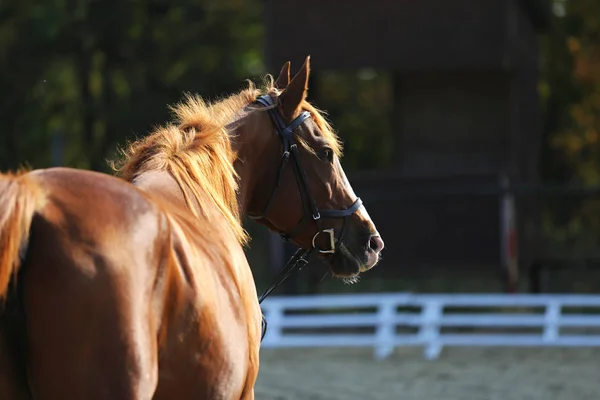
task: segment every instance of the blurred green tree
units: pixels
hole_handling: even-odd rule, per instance
[[[540,86],[545,108],[546,121],[543,144],[542,172],[545,180],[579,185],[600,186],[600,3],[596,0],[553,0],[554,17],[552,32],[543,39],[543,79]],[[552,251],[576,255],[597,255],[600,236],[600,220],[596,217],[600,212],[600,202],[595,197],[569,199],[550,199],[546,204],[544,226]]]
[[[25,162],[34,167],[44,167],[52,164],[52,142],[61,138],[65,146],[62,164],[104,171],[108,169],[105,159],[113,154],[117,144],[123,144],[126,136],[145,133],[152,125],[164,122],[168,116],[167,105],[178,101],[184,91],[197,92],[209,97],[234,90],[247,78],[254,78],[263,71],[261,55],[263,33],[260,18],[260,5],[257,0],[220,0],[105,2],[90,0],[49,0],[38,3],[14,0],[0,3],[0,101],[0,169],[14,168]]]
[[[553,156],[549,164],[549,175],[562,180],[573,181],[587,185],[600,185],[600,18],[600,2],[593,0],[557,0],[554,4],[559,7],[554,26],[554,32],[547,40],[545,69],[547,82],[548,105],[547,112],[548,121],[546,142],[549,151]]]
[[[319,78],[319,98],[326,106],[326,110],[340,136],[345,144],[344,167],[348,169],[375,169],[388,167],[392,160],[393,141],[392,116],[393,100],[392,83],[390,73],[368,69],[352,72],[323,72]]]

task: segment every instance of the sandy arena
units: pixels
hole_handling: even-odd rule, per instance
[[[399,349],[387,360],[375,361],[369,349],[319,349],[263,350],[261,354],[261,370],[256,390],[256,399],[261,400],[291,400],[388,399],[416,400],[600,400],[600,349],[465,349],[455,348],[444,349],[439,359],[434,361],[423,360],[421,349]]]

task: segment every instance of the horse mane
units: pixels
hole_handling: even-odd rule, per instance
[[[275,86],[272,76],[267,75],[263,89],[257,89],[253,83],[248,80],[248,87],[226,98],[211,103],[207,102],[197,95],[186,94],[184,100],[170,108],[174,115],[174,120],[153,130],[150,134],[131,143],[121,150],[122,159],[110,163],[119,178],[132,182],[143,173],[151,171],[168,171],[182,189],[186,203],[194,214],[193,199],[197,202],[201,210],[208,210],[207,198],[214,203],[231,226],[239,242],[244,245],[248,242],[248,235],[243,226],[237,199],[238,177],[233,164],[237,156],[231,146],[230,138],[231,124],[244,108],[250,105],[264,93],[276,96],[281,93]],[[329,124],[316,107],[304,100],[300,107],[311,113],[315,122],[335,153],[341,157],[341,143]],[[249,112],[265,110],[265,107],[248,108]]]

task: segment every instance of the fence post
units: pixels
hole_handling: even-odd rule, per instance
[[[543,337],[543,341],[547,343],[552,343],[557,341],[559,334],[559,320],[561,315],[561,311],[562,305],[556,301],[552,301],[547,304],[545,314],[545,320]]]
[[[266,309],[265,317],[267,318],[267,331],[264,338],[263,343],[263,347],[277,347],[280,345],[282,337],[282,330],[283,308],[280,303],[275,301],[276,302],[269,303]]]
[[[376,333],[375,354],[375,358],[379,360],[386,358],[392,354],[395,346],[395,325],[394,321],[396,313],[396,304],[390,301],[383,301],[378,308],[378,324]]]
[[[430,360],[439,358],[442,348],[442,344],[439,339],[439,326],[441,315],[442,317],[443,304],[437,300],[429,301],[423,306],[422,313],[422,323],[420,333],[420,335],[425,347],[424,354],[426,359]]]

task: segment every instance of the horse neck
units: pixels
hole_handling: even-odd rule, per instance
[[[238,156],[233,165],[239,177],[238,188],[238,202],[241,215],[246,215],[249,211],[253,211],[253,203],[255,199],[255,193],[264,193],[272,191],[272,187],[262,186],[267,181],[274,184],[264,177],[269,175],[270,169],[278,167],[278,161],[273,159],[277,152],[276,148],[272,145],[271,137],[273,128],[267,112],[255,112],[246,116],[232,134],[232,148]]]
[[[245,215],[252,209],[255,193],[271,193],[273,183],[271,179],[264,179],[265,175],[273,175],[272,169],[279,166],[277,159],[279,144],[272,140],[272,126],[270,118],[266,112],[255,112],[247,114],[241,112],[238,118],[231,123],[234,128],[231,137],[232,150],[238,155],[234,163],[234,167],[239,177],[237,198],[241,215]],[[157,170],[145,172],[137,177],[133,182],[135,186],[146,192],[182,207],[189,208],[184,196],[183,190],[169,172]],[[193,196],[188,196],[192,201],[192,207],[196,213],[200,215],[200,207]]]

